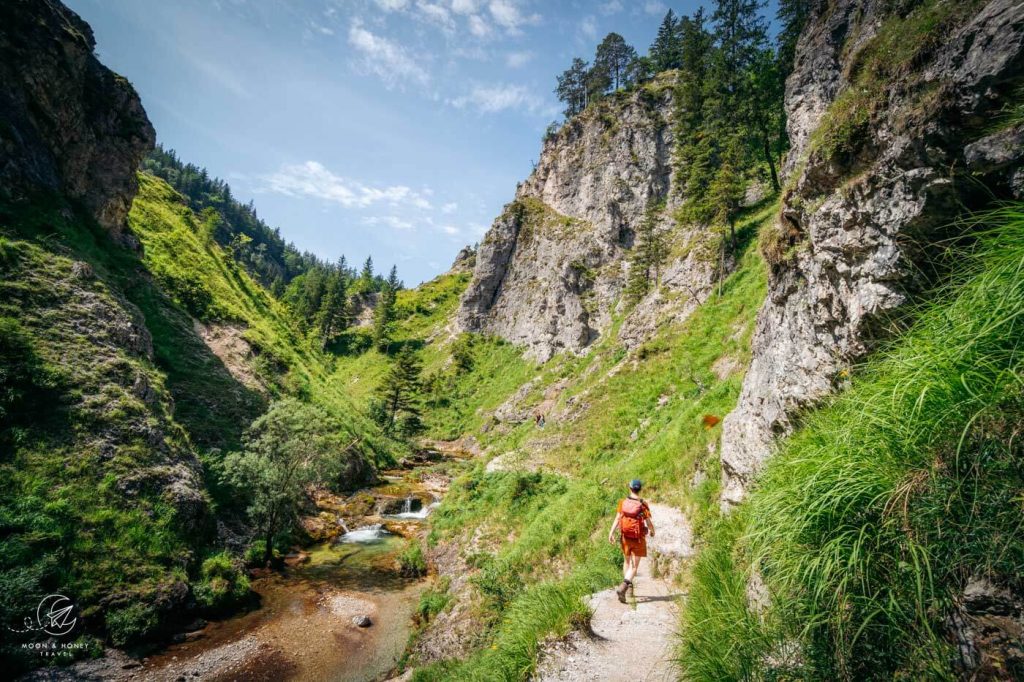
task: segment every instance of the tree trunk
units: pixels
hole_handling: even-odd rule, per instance
[[[767,130],[762,129],[763,150],[765,157],[765,159],[769,166],[772,185],[774,191],[777,192],[780,190],[780,186],[777,171],[771,150]]]
[[[268,522],[268,526],[266,532],[265,542],[264,565],[266,567],[270,567],[273,556],[273,537],[274,535],[272,522]]]
[[[724,273],[725,245],[725,242],[723,238],[720,249],[720,264],[718,276],[718,297],[721,298]]]

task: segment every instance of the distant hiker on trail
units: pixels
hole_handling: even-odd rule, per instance
[[[535,425],[540,428],[543,428],[545,425],[545,418],[543,413],[538,411],[535,415]]]
[[[633,588],[633,580],[639,568],[640,559],[646,556],[646,535],[655,536],[655,530],[648,504],[639,495],[643,483],[637,478],[629,483],[629,495],[618,503],[617,514],[609,532],[608,541],[614,545],[614,534],[617,527],[620,531],[622,548],[624,556],[624,578],[622,584],[615,590],[620,602],[626,603],[626,592]]]

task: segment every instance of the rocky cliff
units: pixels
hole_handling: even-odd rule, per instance
[[[629,346],[645,339],[659,322],[688,313],[706,293],[715,276],[714,262],[693,246],[702,234],[679,226],[672,217],[681,196],[674,184],[673,74],[663,74],[659,79],[627,93],[617,93],[568,121],[559,131],[546,138],[538,164],[488,232],[478,250],[473,278],[462,300],[456,322],[461,330],[493,333],[525,347],[527,356],[543,361],[560,351],[581,352],[610,327],[615,313],[627,314],[620,334]],[[670,243],[670,255],[658,285],[641,304],[627,311],[621,299],[629,268],[628,257],[642,222],[651,217]]]
[[[725,419],[721,447],[725,508],[742,499],[750,481],[772,449],[773,438],[792,429],[794,415],[843,384],[853,363],[882,338],[889,315],[912,299],[926,279],[931,245],[946,236],[958,208],[976,206],[995,197],[1020,197],[1024,191],[1024,130],[1018,113],[1024,72],[1024,5],[1016,0],[904,3],[861,0],[821,3],[799,41],[794,71],[787,80],[786,103],[791,150],[785,167],[789,177],[777,227],[762,235],[762,250],[771,267],[769,295],[759,315],[753,346],[753,359],[736,409]]]
[[[73,12],[55,0],[7,0],[0,7],[0,193],[13,200],[45,189],[81,203],[101,225],[116,235],[121,232],[136,189],[135,171],[144,155],[154,146],[155,133],[130,82],[101,65],[93,53],[95,42],[90,27]]]

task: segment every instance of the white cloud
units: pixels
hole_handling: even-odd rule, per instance
[[[665,13],[667,10],[667,6],[658,0],[648,0],[644,5],[644,10],[647,14],[654,15],[659,15]]]
[[[476,0],[452,0],[451,4],[451,8],[454,13],[463,15],[472,14],[476,11],[478,4]]]
[[[445,233],[452,236],[460,234],[459,228],[453,225],[446,224],[441,226],[441,230]]]
[[[277,172],[261,177],[265,185],[264,190],[297,198],[309,197],[337,203],[346,208],[365,208],[375,204],[403,205],[425,210],[433,207],[426,197],[428,191],[417,191],[402,185],[375,187],[336,175],[318,162],[311,160],[301,164],[284,165]]]
[[[469,30],[475,36],[479,38],[483,38],[489,35],[491,31],[490,25],[479,15],[471,15],[468,20]]]
[[[350,27],[348,41],[362,56],[361,64],[364,70],[381,78],[387,88],[393,87],[403,81],[412,81],[422,85],[427,83],[429,79],[427,72],[402,47],[383,37],[374,34],[364,28],[358,20]]]
[[[473,108],[482,113],[496,113],[507,110],[516,109],[532,113],[549,113],[550,107],[545,106],[544,100],[523,85],[499,84],[491,86],[476,86],[467,94],[450,101],[452,105],[458,108]]]
[[[376,4],[384,10],[387,11],[398,11],[406,8],[408,4],[408,0],[376,0]]]
[[[580,30],[584,37],[590,40],[596,39],[597,35],[597,28],[595,18],[590,16],[584,18],[580,25]]]
[[[458,208],[458,204],[455,202],[444,203],[441,208],[441,212],[445,214],[450,214],[455,212]]]
[[[416,227],[413,223],[392,215],[374,216],[364,218],[362,222],[367,225],[374,226],[382,225],[399,230],[411,230]]]
[[[454,31],[454,22],[447,8],[439,4],[430,3],[423,0],[417,0],[417,8],[427,20],[439,26],[446,31]]]
[[[599,12],[604,15],[612,15],[621,11],[623,7],[621,0],[609,0],[601,4],[599,8]]]
[[[506,65],[510,68],[519,68],[523,66],[533,59],[535,55],[532,51],[525,51],[511,52],[507,54],[505,59]]]
[[[520,26],[527,24],[534,24],[540,21],[539,14],[524,15],[516,3],[511,0],[491,0],[488,6],[492,17],[496,23],[504,28],[511,33],[515,33],[519,31]]]

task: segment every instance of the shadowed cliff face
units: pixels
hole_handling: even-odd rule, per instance
[[[92,52],[95,44],[91,28],[74,13],[54,0],[4,0],[0,8],[0,193],[13,200],[41,190],[60,193],[82,204],[99,223],[119,237],[137,187],[135,172],[143,156],[153,147],[156,135],[131,84],[99,63]]]
[[[753,358],[738,405],[724,422],[721,452],[724,480],[723,507],[739,501],[771,448],[774,437],[789,432],[793,414],[844,384],[850,362],[868,351],[890,312],[912,299],[931,245],[948,235],[948,226],[963,206],[976,206],[993,197],[1021,197],[1024,192],[1024,126],[999,116],[1019,96],[1024,68],[1024,6],[1015,0],[906,3],[917,6],[913,13],[893,14],[885,1],[842,0],[822,5],[801,36],[794,71],[787,81],[786,108],[792,149],[787,160],[788,184],[777,230],[762,237],[762,251],[772,267],[768,297],[760,313],[753,343]]]

